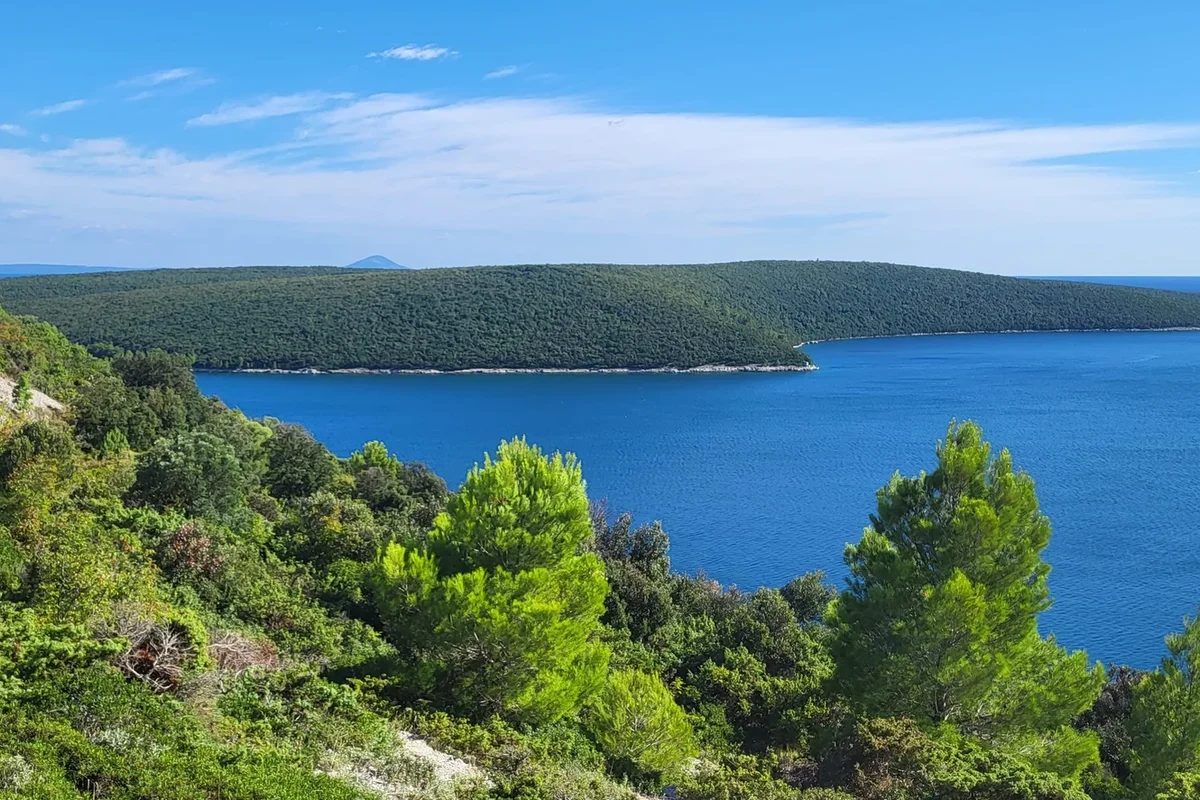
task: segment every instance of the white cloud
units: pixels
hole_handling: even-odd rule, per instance
[[[88,101],[83,99],[74,99],[36,109],[29,113],[34,116],[48,116],[55,115],[76,110],[86,105]]]
[[[310,262],[335,259],[344,249],[382,250],[416,264],[572,261],[703,261],[766,257],[888,260],[1016,273],[1117,273],[1148,263],[1156,273],[1194,272],[1192,256],[1200,247],[1200,190],[1179,176],[1072,163],[1105,155],[1200,147],[1200,125],[1026,125],[972,120],[896,124],[833,119],[630,112],[597,108],[569,99],[492,99],[444,104],[419,95],[387,94],[361,98],[310,92],[221,108],[192,124],[222,124],[298,113],[297,128],[261,149],[197,157],[120,140],[85,140],[51,151],[0,147],[0,181],[7,201],[19,207],[53,209],[56,226],[137,226],[140,252],[88,238],[95,260],[160,264],[173,253],[188,252],[187,263]],[[31,227],[0,231],[0,236],[35,250],[57,242],[50,229]],[[67,260],[71,251],[43,255]]]
[[[218,126],[293,115],[317,110],[335,101],[349,99],[350,95],[342,93],[312,92],[271,97],[248,103],[226,102],[213,111],[188,120],[186,125],[195,127]]]
[[[118,86],[137,87],[157,86],[166,83],[178,81],[199,76],[199,70],[188,67],[186,68],[173,68],[145,74],[120,82]]]
[[[15,136],[24,136],[28,133],[25,129],[18,125],[4,123],[6,124],[0,124],[0,133],[3,133]]]
[[[189,67],[179,67],[148,73],[116,83],[117,88],[140,88],[141,90],[125,98],[127,102],[138,102],[165,94],[183,94],[200,87],[214,83],[213,78],[206,76],[200,69]]]
[[[510,65],[501,67],[488,73],[483,77],[486,79],[497,79],[511,76],[517,73],[520,68],[514,65]]]
[[[368,54],[369,58],[380,58],[400,60],[427,61],[436,60],[457,55],[457,51],[441,46],[430,44],[424,45],[408,44]]]

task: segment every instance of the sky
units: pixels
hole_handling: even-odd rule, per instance
[[[569,262],[669,263],[775,258],[888,261],[1012,274],[1200,275],[1200,48],[1200,3],[1011,0],[1001,4],[907,0],[769,1],[381,2],[43,2],[0,6],[0,261],[178,267],[253,264],[345,264],[376,252],[411,266]]]

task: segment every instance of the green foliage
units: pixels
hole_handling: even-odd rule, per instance
[[[96,375],[81,386],[73,403],[76,432],[82,442],[92,448],[102,448],[108,434],[114,430],[124,435],[135,450],[146,450],[158,439],[193,430],[211,420],[212,416],[233,415],[202,396],[196,386],[191,371],[191,360],[158,350],[147,353],[127,353],[117,350],[111,363],[111,371]]]
[[[146,453],[140,457],[134,494],[140,501],[162,508],[174,508],[193,514],[230,511],[242,503],[253,484],[233,448],[225,441],[210,433],[196,431],[182,433],[170,439],[161,439]]]
[[[45,684],[19,708],[6,716],[0,739],[0,756],[7,764],[22,763],[29,768],[19,797],[70,800],[99,797],[127,800],[150,797],[237,800],[304,800],[315,797],[331,800],[365,800],[369,796],[327,776],[314,774],[314,762],[302,755],[272,748],[253,750],[231,746],[213,738],[188,708],[172,698],[149,694],[140,684],[130,683],[108,667],[99,666],[57,677],[53,684]]]
[[[774,777],[771,760],[740,754],[726,754],[718,762],[702,762],[694,769],[685,774],[677,788],[677,800],[853,800],[850,796],[839,792],[816,789],[802,791]]]
[[[581,470],[573,457],[547,457],[521,440],[502,443],[495,458],[474,469],[438,519],[423,546],[390,545],[381,560],[376,595],[384,625],[394,645],[406,650],[421,674],[413,677],[419,690],[475,719],[497,714],[513,720],[547,723],[577,710],[600,686],[609,654],[596,640],[607,587],[599,558],[585,551],[592,534]]]
[[[1134,689],[1133,709],[1128,724],[1132,757],[1130,785],[1137,800],[1156,798],[1159,792],[1177,791],[1168,787],[1176,773],[1200,771],[1200,617],[1184,620],[1184,631],[1166,636],[1168,653],[1158,670],[1146,676]]]
[[[993,737],[1058,730],[1091,705],[1104,678],[1100,668],[1089,671],[1085,653],[1070,654],[1037,632],[1036,616],[1050,605],[1046,579],[1050,567],[1039,556],[1049,540],[1050,525],[1039,510],[1032,479],[1014,470],[1007,450],[994,460],[978,426],[967,423],[952,427],[938,450],[938,470],[912,478],[895,477],[878,494],[879,509],[858,545],[847,547],[846,560],[852,574],[836,608],[838,681],[847,693],[870,714],[905,716],[933,725],[952,723],[962,730]]]
[[[603,688],[589,704],[584,723],[599,748],[609,759],[619,773],[634,776],[674,777],[680,774],[688,759],[697,754],[692,728],[684,712],[659,677],[636,671],[615,671],[610,673]]]
[[[792,349],[799,342],[842,337],[963,331],[1152,328],[1200,325],[1200,298],[1180,293],[1080,283],[1024,280],[959,271],[870,263],[770,261],[704,265],[638,267],[595,265],[523,266],[383,272],[273,268],[174,270],[11,279],[0,286],[0,301],[7,307],[51,320],[78,342],[113,342],[132,349],[153,345],[196,355],[202,367],[328,368],[621,367],[689,367],[704,364],[804,364],[808,358]]]
[[[822,622],[825,615],[838,596],[838,591],[825,582],[825,574],[818,570],[793,579],[781,588],[780,592],[800,623],[805,624],[813,624]]]
[[[26,387],[38,389],[63,402],[70,402],[74,400],[80,388],[108,370],[107,365],[90,357],[85,349],[68,341],[62,333],[50,324],[27,317],[15,317],[0,309],[0,373],[13,378]]]
[[[1197,793],[1200,697],[1194,689],[1196,622],[1167,640],[1171,656],[1148,678],[1117,667],[1097,698],[1099,673],[1037,633],[1036,616],[1049,602],[1041,553],[1049,533],[1028,477],[1014,472],[1007,453],[994,460],[975,427],[952,428],[933,475],[889,483],[863,542],[849,551],[850,587],[839,598],[817,572],[751,594],[671,571],[663,528],[589,509],[579,463],[513,440],[471,472],[457,495],[421,464],[404,462],[376,441],[340,461],[301,428],[269,420],[259,424],[199,394],[186,357],[103,348],[110,361],[91,358],[47,325],[0,314],[0,372],[68,400],[67,413],[33,420],[10,417],[0,427],[0,783],[0,800],[187,798],[191,800],[356,800],[375,795],[463,800],[633,800],[627,780],[650,791],[677,780],[677,797],[706,800],[1085,800],[1173,800]],[[786,318],[797,265],[629,270],[584,267],[523,274],[524,283],[591,281],[608,292],[659,287],[685,307],[704,294],[695,277],[717,275],[759,307],[734,319],[737,331],[776,330],[760,320]],[[441,781],[404,730],[465,758],[485,775],[452,786]],[[675,323],[669,313],[648,322],[641,294],[618,312],[613,336]],[[653,357],[688,357],[733,343],[726,330],[679,348],[660,347]],[[161,277],[177,285],[244,287],[236,269],[227,275]],[[552,358],[603,358],[611,338],[582,349],[569,335]],[[715,294],[688,313],[729,322]],[[462,327],[469,334],[499,323],[485,314]],[[336,345],[317,335],[310,355]],[[319,283],[324,271],[286,274]]]
[[[22,373],[14,385],[12,399],[12,406],[19,412],[24,412],[30,409],[32,402],[32,384],[28,373]]]
[[[380,442],[373,441],[365,444],[362,449],[353,453],[345,463],[346,470],[353,478],[353,493],[375,512],[398,512],[420,531],[428,530],[437,515],[444,507],[448,493],[445,482],[420,463],[403,463]]]
[[[294,498],[309,495],[330,485],[336,470],[336,461],[326,448],[301,426],[281,423],[276,420],[267,420],[271,433],[264,445],[267,458],[267,466],[264,483],[273,495],[280,498]]]
[[[1144,673],[1122,666],[1111,666],[1108,672],[1108,680],[1092,707],[1082,714],[1074,723],[1081,730],[1096,732],[1100,745],[1100,758],[1103,765],[1103,772],[1099,774],[1098,779],[1114,778],[1119,782],[1128,782],[1130,775],[1131,742],[1129,728],[1129,720],[1132,713],[1136,688],[1145,677]]]
[[[1161,791],[1155,795],[1154,800],[1193,800],[1200,796],[1200,772],[1193,771],[1177,773],[1168,780]]]
[[[80,625],[48,623],[38,619],[32,609],[18,607],[6,602],[0,602],[0,705],[19,697],[27,688],[29,684],[50,679],[65,671],[85,666],[114,654],[119,647],[120,643],[103,643],[96,640]]]
[[[631,790],[606,777],[603,771],[603,759],[575,724],[563,721],[542,726],[534,732],[522,733],[496,718],[477,725],[451,717],[443,712],[427,713],[408,712],[402,723],[440,750],[468,759],[483,768],[492,784],[489,792],[465,795],[473,800],[478,797],[530,800],[637,800]]]
[[[965,737],[952,730],[942,729],[930,734],[911,721],[894,719],[867,719],[850,723],[848,727],[836,730],[834,737],[825,747],[811,779],[816,785],[841,787],[858,800],[1088,800],[1074,783],[1031,766],[1023,759],[988,748],[972,737]]]

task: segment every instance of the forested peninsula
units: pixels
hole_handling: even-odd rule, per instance
[[[549,265],[394,271],[277,267],[160,270],[21,278],[0,281],[0,303],[12,312],[35,315],[59,326],[72,340],[89,345],[107,343],[132,352],[154,348],[195,356],[195,366],[210,369],[379,369],[383,370],[586,369],[804,368],[812,362],[797,344],[838,338],[964,332],[1200,328],[1200,295],[1107,285],[1022,279],[959,271],[874,263],[764,261],[678,266]]]
[[[369,441],[347,458],[337,458],[302,428],[276,419],[251,420],[197,391],[188,357],[156,351],[91,355],[47,323],[0,312],[0,371],[11,390],[0,410],[0,800],[638,800],[667,796],[683,800],[1186,800],[1200,792],[1200,623],[1187,619],[1168,637],[1161,667],[1149,672],[1102,666],[1040,634],[1037,620],[1053,598],[1043,551],[1052,535],[1031,479],[973,423],[951,424],[922,474],[888,480],[860,539],[844,551],[849,578],[836,587],[815,571],[779,587],[744,591],[670,569],[667,532],[589,498],[580,462],[514,438],[469,470],[455,490],[408,454]]]

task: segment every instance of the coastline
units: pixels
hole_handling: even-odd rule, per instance
[[[478,367],[453,370],[434,369],[378,368],[241,368],[228,369],[205,367],[196,367],[197,372],[224,374],[340,375],[446,375],[469,374],[655,374],[805,373],[819,370],[818,365],[779,365],[752,364],[748,365],[701,365],[687,368],[671,367],[636,368],[490,368]],[[809,346],[832,342],[941,336],[1030,334],[1041,333],[1134,333],[1167,332],[1200,332],[1198,325],[1155,328],[1059,329],[1009,329],[998,331],[984,331],[972,330],[870,335],[809,340],[793,346],[798,350]]]
[[[1064,329],[1009,329],[997,331],[985,331],[973,330],[870,335],[862,336],[838,337],[805,341],[795,345],[795,349],[830,342],[939,336],[1028,334],[1041,333],[1138,333],[1161,332],[1199,332],[1200,326],[1176,326],[1174,327],[1148,328]]]
[[[761,365],[702,365],[688,368],[668,367],[642,368],[467,368],[455,370],[382,368],[344,368],[326,369],[310,368],[290,369],[268,368],[243,368],[231,369],[195,368],[197,372],[220,373],[268,374],[304,374],[308,375],[327,374],[371,375],[405,374],[428,375],[483,374],[632,374],[653,373],[678,374],[813,372],[819,368],[815,365]]]

